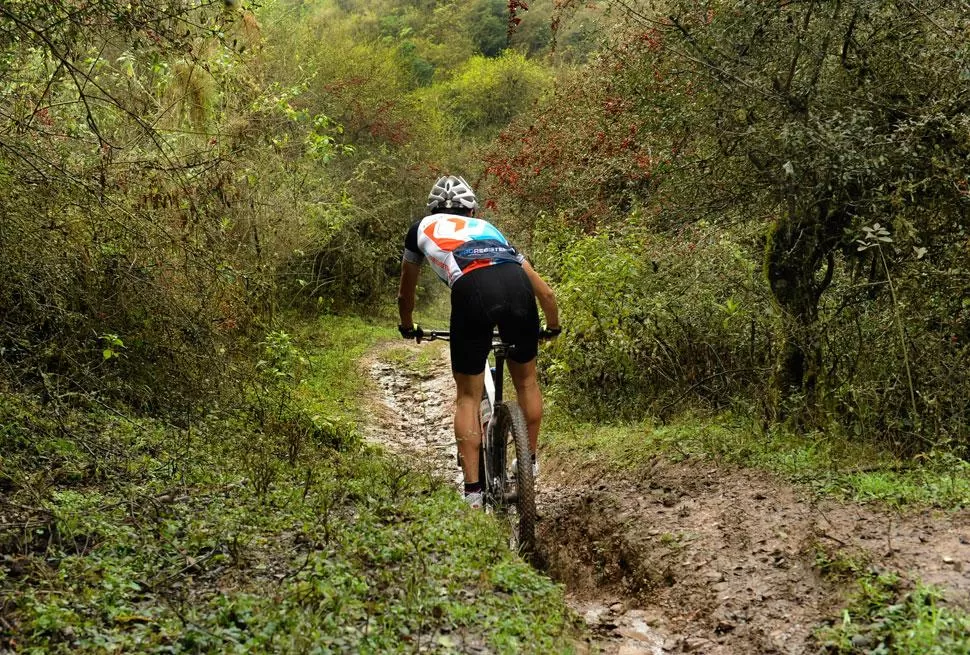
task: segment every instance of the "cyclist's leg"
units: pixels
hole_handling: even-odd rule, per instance
[[[491,345],[492,326],[485,313],[476,279],[480,272],[476,271],[457,280],[453,287],[451,296],[450,347],[452,370],[456,384],[457,402],[454,424],[455,434],[462,457],[464,478],[467,484],[479,483],[479,450],[481,442],[480,407],[484,384],[484,372],[486,359]]]
[[[516,392],[517,400],[527,422],[531,452],[535,454],[542,415],[542,399],[537,380],[536,363],[540,325],[535,296],[527,275],[521,267],[513,264],[504,264],[496,267],[497,293],[501,294],[501,309],[493,315],[503,339],[515,347],[509,352],[508,367]]]
[[[529,436],[530,450],[534,455],[537,451],[537,443],[543,411],[541,392],[537,380],[536,357],[527,362],[521,363],[509,359],[508,364],[509,372],[516,390],[517,401],[526,420]]]
[[[454,427],[457,443],[462,456],[464,479],[467,484],[478,482],[479,466],[479,450],[482,438],[479,414],[484,382],[484,372],[474,375],[470,375],[453,372],[457,390],[457,403],[454,421]]]

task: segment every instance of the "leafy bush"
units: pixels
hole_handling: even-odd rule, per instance
[[[107,3],[76,12],[62,2],[41,7],[22,2],[21,14],[0,11],[3,83],[0,87],[5,136],[0,154],[0,206],[6,221],[0,232],[0,344],[9,375],[63,401],[90,392],[149,410],[165,409],[183,421],[236,386],[225,384],[239,354],[253,348],[281,307],[328,308],[372,303],[385,293],[398,269],[402,237],[440,164],[462,159],[445,140],[455,133],[445,113],[411,95],[415,62],[395,43],[359,41],[356,31],[364,27],[327,2],[307,21],[288,3],[268,3],[263,27],[252,13],[223,11],[185,1],[165,9]],[[336,15],[348,19],[340,32],[324,21]]]
[[[771,311],[750,259],[738,245],[722,238],[707,236],[703,229],[688,230],[675,239],[663,240],[633,228],[625,232],[577,238],[559,247],[558,295],[567,335],[550,346],[551,362],[546,368],[558,399],[580,412],[613,417],[636,417],[647,411],[667,414],[689,396],[711,408],[723,407],[741,396],[756,403],[770,364]]]
[[[966,444],[967,378],[958,374],[967,367],[966,256],[970,128],[964,109],[965,47],[951,36],[966,30],[966,3],[941,3],[925,8],[879,0],[855,0],[829,8],[798,4],[674,2],[660,15],[655,7],[617,3],[628,22],[587,70],[560,86],[538,114],[521,117],[491,148],[486,165],[499,206],[525,232],[540,230],[542,211],[562,215],[567,231],[593,234],[622,230],[636,208],[649,235],[676,240],[686,226],[706,223],[724,239],[744,244],[744,256],[762,272],[752,278],[756,296],[770,299],[770,331],[757,345],[771,348],[771,384],[753,405],[764,408],[768,419],[784,419],[806,428],[842,426],[910,453],[942,444]],[[737,352],[748,338],[725,330],[716,351]],[[691,318],[702,324],[710,306],[701,302]],[[717,255],[709,261],[715,269],[731,260]]]
[[[472,57],[461,67],[449,81],[438,86],[433,91],[453,113],[461,130],[472,135],[491,135],[503,127],[513,118],[535,104],[551,87],[551,76],[546,69],[514,51],[508,50],[495,59],[479,56]]]
[[[398,271],[403,238],[409,224],[423,209],[423,199],[442,160],[455,159],[449,140],[454,133],[444,112],[412,92],[412,60],[400,47],[383,41],[361,42],[355,35],[314,19],[296,26],[282,18],[273,28],[268,58],[272,67],[270,74],[286,92],[285,101],[300,116],[328,118],[339,131],[332,136],[339,155],[322,160],[293,159],[283,181],[287,204],[301,217],[292,230],[294,247],[280,274],[290,303],[312,309],[360,305],[372,307],[377,299],[386,295]],[[309,78],[302,71],[315,71]]]
[[[0,162],[4,226],[0,233],[0,345],[11,377],[41,384],[48,399],[67,400],[85,392],[121,399],[140,407],[192,411],[218,387],[211,382],[221,376],[235,337],[245,333],[269,284],[264,266],[276,246],[270,239],[259,245],[233,229],[247,195],[235,182],[237,147],[228,136],[227,111],[239,98],[238,88],[216,80],[234,77],[245,61],[219,35],[230,35],[240,49],[254,39],[253,25],[184,1],[160,8],[108,2],[93,6],[54,2],[42,6],[21,2],[16,10],[0,9],[0,48],[6,72],[0,91],[5,137]]]

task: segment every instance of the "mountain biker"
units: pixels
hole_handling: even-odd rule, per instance
[[[541,329],[536,304],[537,298],[547,324],[543,336],[554,337],[560,333],[558,310],[554,292],[525,259],[492,224],[476,217],[478,202],[473,190],[462,177],[443,176],[435,182],[427,201],[428,215],[412,224],[405,239],[398,302],[400,321],[399,330],[404,338],[414,338],[422,334],[413,322],[416,288],[422,261],[429,260],[435,272],[451,289],[450,346],[452,369],[457,389],[457,404],[453,427],[463,463],[465,500],[472,508],[481,508],[483,484],[478,478],[479,449],[482,437],[479,413],[483,391],[485,366],[495,326],[505,342],[515,345],[509,354],[508,367],[527,426],[534,463],[542,411],[542,400],[536,376],[536,359]]]

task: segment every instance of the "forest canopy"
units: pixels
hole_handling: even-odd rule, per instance
[[[421,211],[428,182],[443,171],[460,171],[479,186],[492,218],[505,226],[558,287],[568,317],[566,335],[549,353],[545,374],[552,390],[582,414],[631,416],[725,409],[805,428],[830,428],[915,450],[967,441],[968,273],[968,15],[966,3],[901,4],[876,0],[835,3],[669,2],[661,10],[647,3],[439,3],[276,0],[253,6],[181,0],[158,5],[60,2],[13,2],[0,7],[1,105],[0,345],[8,379],[56,395],[93,393],[141,407],[192,413],[214,389],[211,378],[233,374],[235,359],[259,343],[284,310],[327,311],[379,306],[392,294],[402,231]]]

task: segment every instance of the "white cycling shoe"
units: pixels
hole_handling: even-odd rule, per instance
[[[472,492],[464,495],[464,500],[469,507],[476,510],[482,509],[484,500],[482,492]]]

